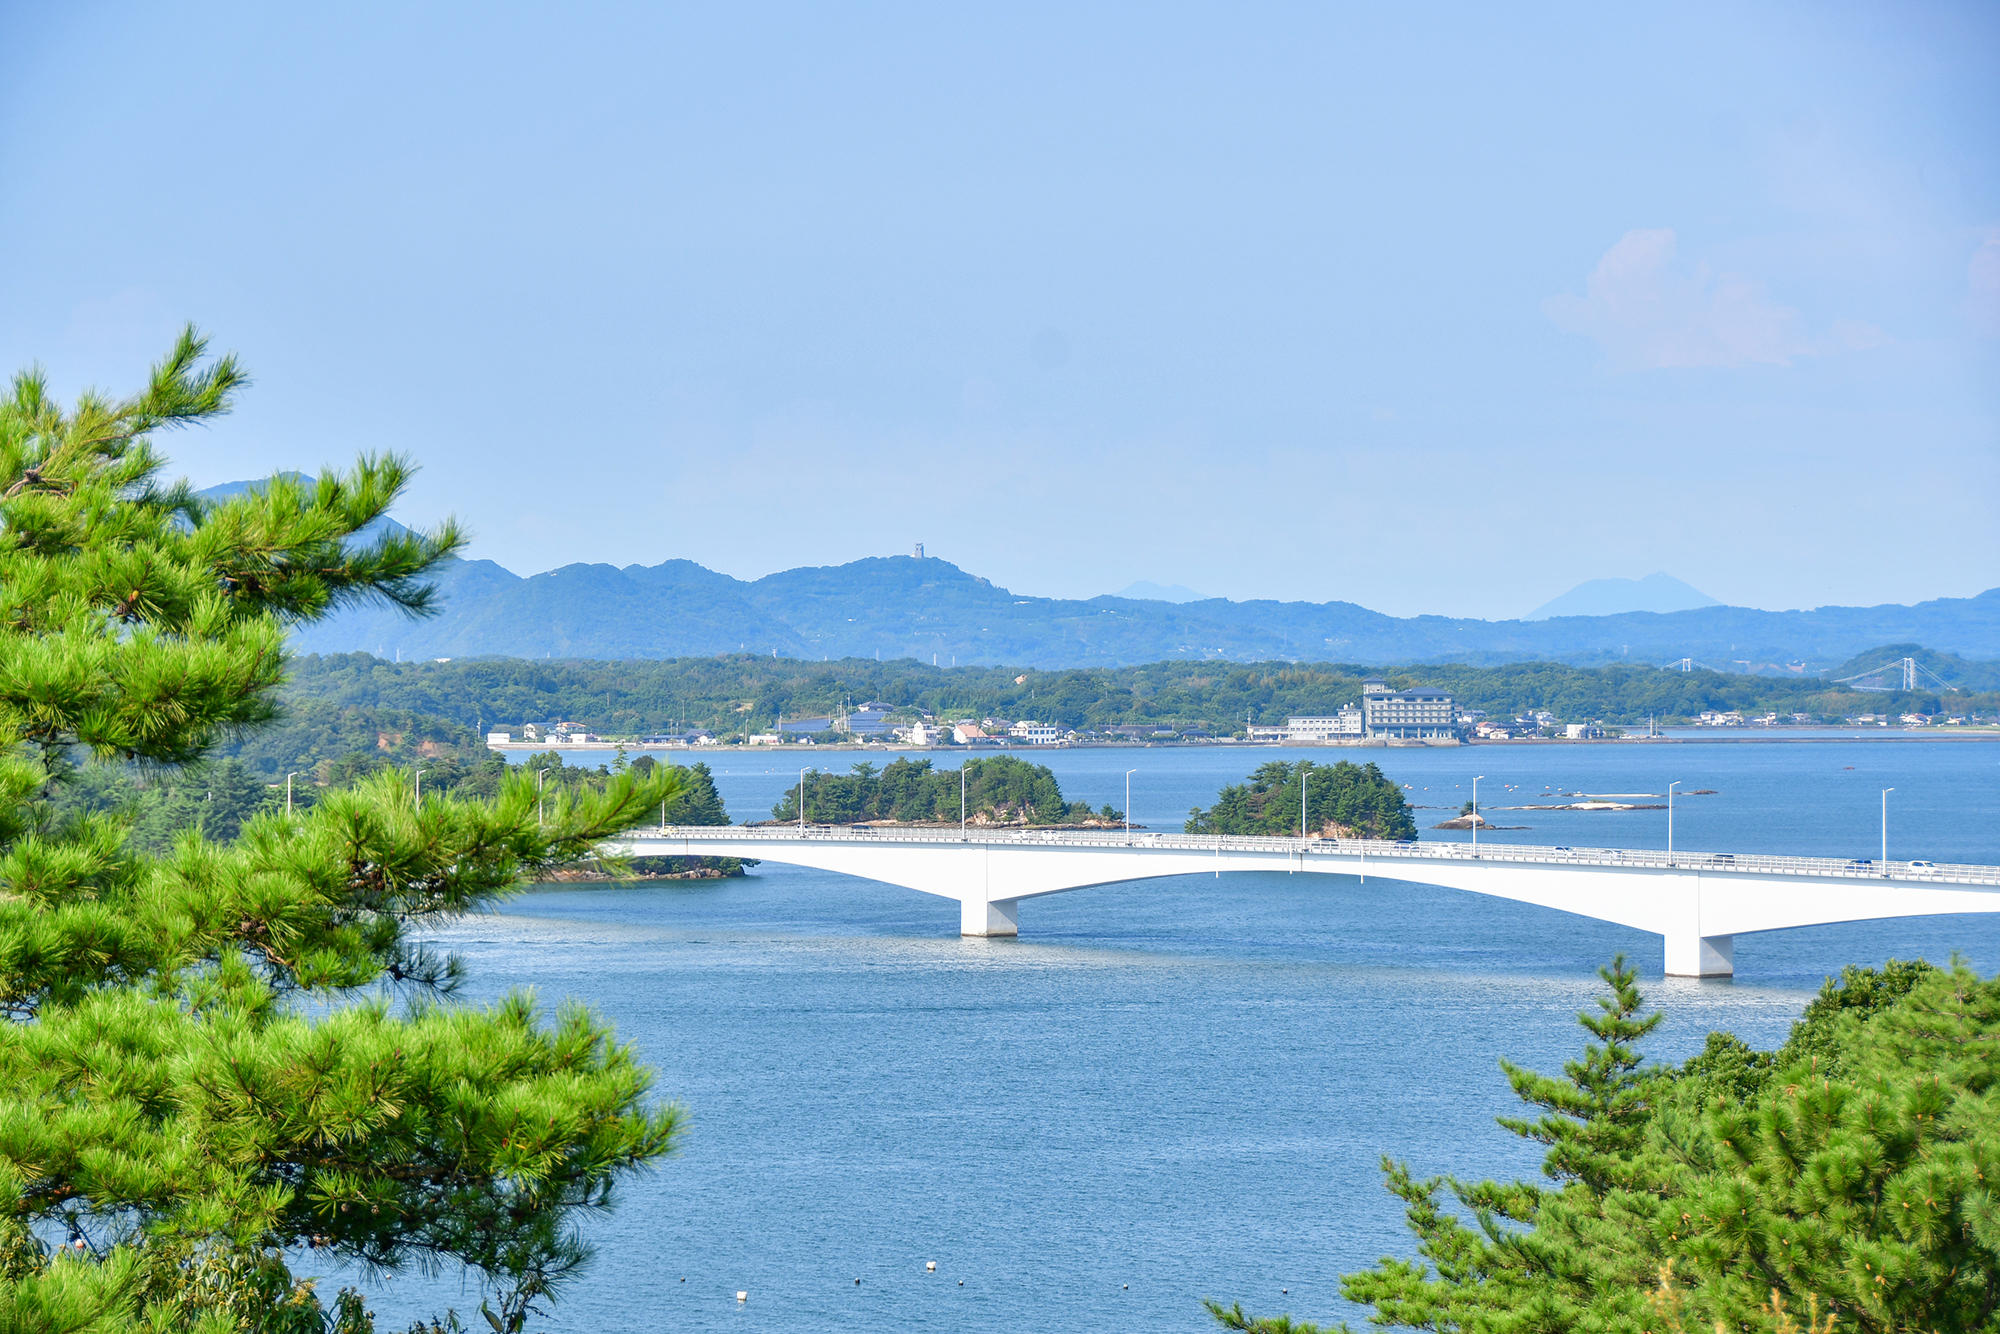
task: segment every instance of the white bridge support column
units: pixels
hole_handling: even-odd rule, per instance
[[[989,900],[968,897],[961,900],[961,935],[969,937],[1012,937],[1018,935],[1018,899]]]
[[[1704,978],[1733,976],[1733,935],[1702,936],[1693,932],[1667,934],[1665,945],[1665,973],[1669,976]]]
[[[1665,973],[1669,976],[1700,978],[1733,976],[1733,935],[1717,933],[1709,923],[1716,920],[1705,912],[1707,890],[1701,871],[1677,870],[1664,877],[1660,888],[1664,901]]]

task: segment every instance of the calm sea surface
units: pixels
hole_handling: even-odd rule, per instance
[[[1381,1155],[1401,1155],[1426,1172],[1533,1174],[1539,1156],[1491,1123],[1513,1106],[1497,1057],[1553,1069],[1582,1045],[1574,1016],[1600,989],[1594,970],[1620,950],[1637,960],[1666,1019],[1650,1052],[1677,1061],[1719,1027],[1761,1046],[1778,1042],[1823,977],[1847,964],[1960,953],[1984,974],[2000,969],[2000,915],[1860,924],[1737,937],[1734,981],[1663,980],[1659,938],[1554,912],[1416,885],[1318,875],[1188,876],[1025,902],[1019,940],[960,940],[956,902],[816,871],[767,864],[740,881],[536,890],[441,934],[471,965],[473,1001],[532,986],[547,1001],[578,997],[615,1023],[690,1117],[679,1151],[590,1226],[601,1254],[543,1327],[592,1331],[898,1329],[1026,1331],[1208,1330],[1204,1294],[1268,1314],[1354,1318],[1337,1294],[1338,1275],[1408,1249],[1398,1210],[1378,1185]],[[1408,788],[1427,839],[1480,781],[1481,808],[1497,823],[1530,827],[1486,838],[1596,846],[1662,846],[1666,813],[1507,811],[1563,793],[1661,795],[1669,781],[1715,793],[1676,800],[1676,845],[1691,850],[1876,856],[1886,786],[1891,857],[2000,863],[2000,742],[1890,738],[1335,752],[1192,749],[1063,750],[1042,754],[1071,798],[1122,806],[1128,767],[1136,822],[1177,829],[1189,809],[1272,758],[1371,759]],[[798,770],[769,753],[706,754],[733,819],[765,818]],[[456,1276],[368,1281],[383,1322],[477,1301]],[[823,752],[821,767],[843,768],[861,756]]]

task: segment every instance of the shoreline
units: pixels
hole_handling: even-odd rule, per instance
[[[1640,736],[1613,738],[1517,738],[1436,743],[1426,742],[1280,742],[1221,740],[1161,742],[1117,741],[1011,746],[980,746],[843,743],[806,746],[686,745],[645,745],[635,742],[485,742],[486,749],[498,753],[648,753],[733,754],[759,752],[794,754],[859,752],[1021,756],[1060,750],[1202,749],[1363,751],[1505,747],[1750,744],[1775,743],[1801,745],[1853,742],[2000,742],[2000,728],[1886,729],[1837,735],[1787,736],[1779,729],[1716,729],[1717,735]]]

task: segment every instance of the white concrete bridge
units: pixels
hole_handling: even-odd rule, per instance
[[[1317,872],[1429,884],[1530,903],[1658,934],[1664,938],[1667,974],[1706,977],[1731,975],[1735,935],[1846,921],[2000,911],[2000,866],[1858,861],[1754,855],[1447,843],[1052,830],[982,831],[809,825],[673,827],[631,833],[613,846],[621,855],[739,857],[802,865],[885,882],[960,901],[963,935],[1016,936],[1021,900],[1100,885],[1196,873],[1247,871]]]

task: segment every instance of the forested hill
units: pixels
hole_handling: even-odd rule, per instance
[[[297,632],[298,650],[423,658],[499,655],[535,658],[651,659],[743,653],[799,658],[908,658],[941,664],[1019,664],[1046,669],[1176,660],[1405,662],[1550,660],[1582,665],[1621,661],[1655,665],[1685,657],[1717,669],[1771,669],[1802,661],[1814,671],[1879,644],[1910,640],[1973,658],[2000,658],[2000,588],[1975,597],[1896,605],[1775,612],[1720,606],[1685,611],[1493,622],[1432,616],[1397,619],[1345,601],[1315,603],[1211,599],[1177,604],[1106,596],[1083,601],[1020,596],[941,560],[899,556],[785,571],[746,583],[682,559],[653,566],[572,565],[524,579],[488,560],[453,561],[442,570],[443,615],[414,623],[384,608],[351,608]]]
[[[1499,719],[1546,708],[1564,719],[1630,723],[1682,721],[1708,710],[1838,718],[1862,712],[1943,712],[1946,701],[1933,691],[1861,693],[1808,679],[1622,666],[1591,668],[1545,663],[1381,669],[1343,664],[1165,662],[1133,667],[1040,671],[1010,667],[935,668],[926,663],[864,659],[812,662],[747,655],[632,662],[499,659],[393,662],[355,653],[295,659],[287,702],[310,719],[327,709],[422,714],[465,729],[571,720],[608,736],[634,736],[702,726],[722,736],[770,729],[779,718],[830,717],[861,701],[882,700],[901,716],[1034,718],[1080,729],[1149,724],[1202,726],[1223,734],[1297,714],[1327,713],[1359,697],[1363,677],[1381,673],[1393,686],[1432,685]],[[2000,697],[1968,680],[1968,690],[1950,695],[1949,712],[1989,714],[2000,709]],[[1971,676],[1976,665],[1915,649],[1922,662],[1949,677]],[[1909,645],[1876,650],[1886,658]]]

